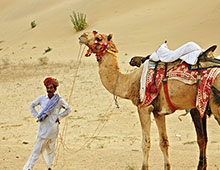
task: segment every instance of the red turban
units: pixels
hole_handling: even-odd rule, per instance
[[[57,87],[59,84],[58,80],[55,79],[51,77],[47,77],[44,81],[45,82],[43,82],[45,86],[48,86],[52,84]]]

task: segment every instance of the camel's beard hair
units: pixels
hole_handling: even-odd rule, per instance
[[[213,86],[211,86],[211,88],[213,92],[214,96],[214,100],[216,104],[220,105],[220,94],[219,96],[220,92],[217,88],[216,88]]]

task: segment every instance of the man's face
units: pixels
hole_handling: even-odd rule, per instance
[[[46,87],[46,88],[48,95],[53,95],[54,94],[56,90],[55,90],[53,85],[51,84],[47,86]]]

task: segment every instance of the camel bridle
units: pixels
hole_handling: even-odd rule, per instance
[[[109,47],[110,41],[106,42],[104,42],[104,38],[102,34],[97,34],[99,33],[95,31],[93,31],[94,37],[95,35],[95,40],[94,44],[90,45],[92,46],[87,46],[90,48],[86,51],[88,52],[84,55],[87,57],[91,55],[93,53],[95,53],[97,58],[97,61],[100,62],[102,57],[105,53],[107,50],[108,45]],[[98,36],[100,35],[101,36],[101,40]]]

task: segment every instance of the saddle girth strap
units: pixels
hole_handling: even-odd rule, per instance
[[[155,65],[154,73],[153,82],[149,88],[149,92],[152,93],[157,93],[158,91],[158,89],[156,85],[156,79],[157,69],[159,61],[157,61]]]
[[[201,80],[201,76],[200,65],[200,58],[198,58],[197,64],[196,62],[198,72],[197,76],[197,80],[196,85],[198,89],[199,81]]]
[[[167,63],[165,63],[164,75],[163,82],[164,91],[165,97],[169,106],[173,112],[177,110],[173,104],[172,103],[169,97],[168,90],[168,85],[167,80],[168,80],[166,76],[167,72]]]

